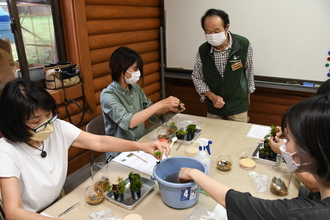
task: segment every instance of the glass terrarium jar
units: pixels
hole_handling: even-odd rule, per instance
[[[108,164],[103,162],[99,162],[101,163],[94,163],[91,167],[91,177],[94,185],[97,186],[101,187],[104,192],[105,192],[109,191],[111,186],[110,185],[109,177]]]
[[[160,128],[159,130],[158,128],[157,135],[158,139],[163,139],[168,140],[170,138],[170,134],[166,128]]]
[[[166,119],[166,124],[168,131],[170,135],[174,134],[178,129],[178,118],[177,116],[169,115],[168,115]]]
[[[220,155],[217,159],[217,167],[219,170],[226,171],[230,170],[232,166],[232,160],[230,156],[228,155]]]
[[[87,203],[93,205],[95,205],[101,203],[104,199],[104,192],[102,188],[98,186],[94,185],[91,185],[87,187],[85,191],[85,198]]]

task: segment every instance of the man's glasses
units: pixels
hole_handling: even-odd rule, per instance
[[[46,122],[40,125],[36,128],[32,129],[31,128],[29,129],[36,133],[38,133],[45,129],[48,124],[50,124],[55,123],[53,122],[57,119],[58,115],[58,112],[56,112],[52,118],[51,118]]]

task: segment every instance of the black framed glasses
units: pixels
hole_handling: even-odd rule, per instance
[[[57,111],[53,116],[52,118],[51,118],[46,122],[33,129],[30,128],[30,130],[31,130],[36,133],[38,133],[45,129],[48,124],[50,124],[54,123],[57,118],[59,113]]]

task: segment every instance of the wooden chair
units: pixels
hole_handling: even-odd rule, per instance
[[[103,115],[101,114],[90,121],[86,126],[86,130],[87,132],[99,135],[105,135],[105,130],[104,126]],[[94,162],[94,151],[91,151],[91,166]]]

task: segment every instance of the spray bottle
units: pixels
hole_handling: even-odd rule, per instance
[[[206,173],[207,174],[209,173],[211,161],[210,162],[210,157],[209,155],[211,154],[210,145],[213,142],[209,140],[204,138],[200,138],[193,142],[198,142],[199,144],[199,152],[193,157],[196,159],[200,161],[204,164],[205,164],[207,168]]]

